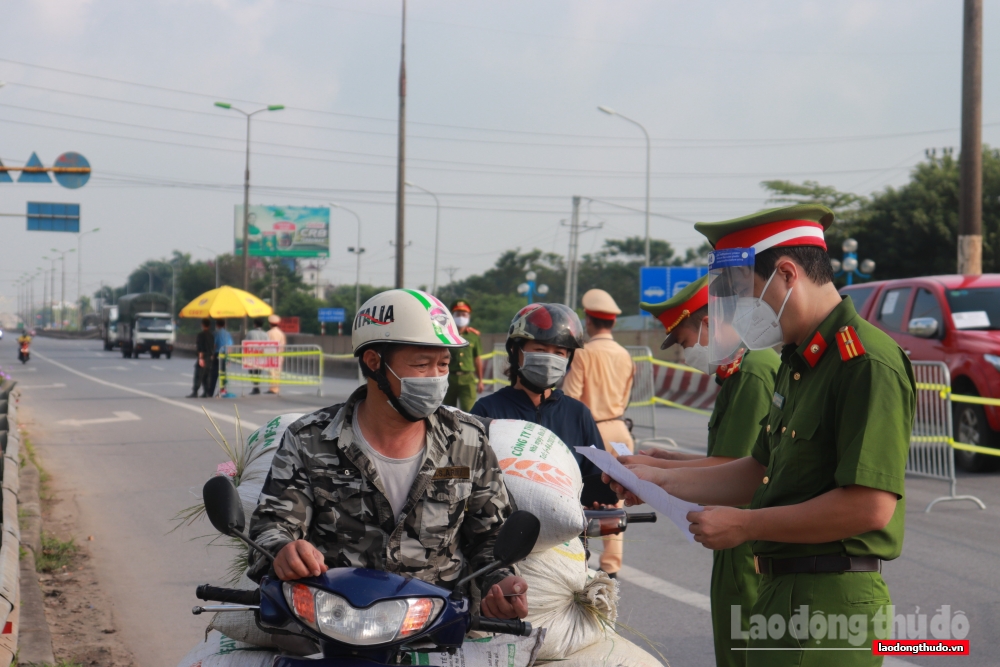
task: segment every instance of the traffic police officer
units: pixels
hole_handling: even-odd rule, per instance
[[[891,629],[889,590],[880,574],[882,561],[900,556],[905,519],[904,476],[915,407],[915,381],[907,356],[889,336],[859,317],[849,296],[842,299],[834,286],[823,234],[835,217],[827,207],[805,204],[764,211],[733,220],[695,225],[713,244],[709,272],[710,357],[714,360],[732,359],[741,341],[751,351],[784,343],[769,415],[764,419],[751,456],[718,466],[667,470],[635,465],[636,474],[689,501],[706,505],[703,511],[688,514],[695,540],[712,549],[726,549],[750,541],[761,580],[750,620],[747,665],[881,665],[882,657],[871,654],[871,642]]]
[[[482,345],[479,331],[470,326],[471,307],[466,300],[456,300],[451,307],[452,314],[461,336],[469,342],[468,346],[453,351],[449,371],[449,387],[444,404],[458,407],[467,413],[471,410],[477,399],[477,393],[482,393],[484,389],[483,376]]]
[[[708,425],[707,456],[657,449],[641,451],[641,455],[622,458],[624,464],[641,463],[662,468],[700,467],[718,465],[749,456],[756,440],[759,424],[768,415],[780,359],[772,349],[749,351],[741,347],[730,363],[715,367],[715,381],[720,387]],[[731,548],[714,551],[710,596],[716,663],[720,667],[742,667],[746,665],[746,642],[741,633],[749,630],[750,610],[757,599],[758,579],[749,542]],[[704,276],[681,290],[672,298],[660,304],[641,303],[640,307],[658,318],[668,333],[660,348],[665,350],[675,344],[682,346],[686,365],[708,374],[712,367],[709,360],[708,276]],[[733,606],[739,608],[737,636],[733,636]]]
[[[580,300],[585,312],[585,326],[589,339],[582,349],[576,351],[573,363],[565,378],[562,388],[566,395],[581,401],[590,409],[603,439],[605,448],[614,456],[618,455],[612,443],[624,444],[630,452],[634,452],[634,443],[624,415],[629,404],[636,366],[629,352],[613,338],[611,331],[621,310],[609,293],[601,289],[589,289]],[[623,554],[623,540],[621,535],[604,537],[599,568],[614,578],[621,569]]]

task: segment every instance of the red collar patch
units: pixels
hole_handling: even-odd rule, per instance
[[[821,333],[817,331],[802,354],[806,361],[811,367],[815,367],[819,360],[825,352],[828,345]]]
[[[741,364],[746,352],[745,348],[741,348],[739,351],[735,360],[728,364],[718,367],[716,371],[716,376],[720,379],[725,379],[733,375],[739,371]]]
[[[855,329],[850,326],[844,326],[837,332],[836,337],[839,352],[843,361],[848,361],[856,357],[866,354],[865,348],[861,342]]]

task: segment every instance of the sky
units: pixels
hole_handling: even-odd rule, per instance
[[[692,223],[745,215],[768,205],[761,180],[811,180],[864,194],[903,184],[928,149],[959,146],[962,3],[918,0],[720,0],[713,2],[622,0],[479,1],[409,0],[407,25],[407,180],[439,195],[441,230],[438,283],[484,271],[508,248],[566,253],[572,196],[584,197],[580,219],[598,228],[581,235],[580,253],[597,251],[604,240],[644,234],[645,141],[639,127],[596,108],[607,106],[644,125],[651,137],[651,232],[680,250],[701,244]],[[246,126],[242,115],[212,106],[222,100],[249,111],[277,103],[287,108],[255,115],[252,131],[251,204],[322,206],[335,201],[361,218],[362,282],[391,286],[394,279],[396,154],[401,20],[401,0],[0,0],[0,161],[18,167],[35,151],[46,166],[67,150],[84,154],[94,170],[88,185],[74,191],[52,184],[0,183],[0,214],[23,213],[27,201],[81,203],[84,235],[26,231],[24,218],[0,216],[0,310],[13,310],[16,279],[52,264],[42,257],[79,246],[83,293],[94,293],[101,283],[122,285],[129,271],[147,259],[168,258],[176,249],[202,260],[233,249],[234,204],[241,203]],[[436,210],[432,197],[414,188],[406,196],[406,287],[432,283]],[[1000,146],[999,0],[985,0],[983,142]],[[354,284],[358,225],[350,212],[331,210],[331,255],[322,276],[333,284]],[[76,251],[66,256],[67,301],[76,299]]]

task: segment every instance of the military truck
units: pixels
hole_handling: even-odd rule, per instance
[[[118,306],[113,305],[104,305],[101,312],[100,329],[101,337],[103,341],[105,351],[111,351],[120,344],[117,338]]]
[[[175,333],[170,308],[170,297],[160,293],[135,293],[120,297],[117,304],[118,312],[117,337],[124,358],[138,358],[141,353],[147,352],[155,359],[163,355],[169,359],[172,354],[175,341]]]

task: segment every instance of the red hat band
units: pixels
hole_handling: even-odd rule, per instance
[[[827,250],[823,226],[817,222],[805,220],[784,220],[752,227],[728,234],[717,242],[716,249],[720,250],[734,248],[753,248],[757,254],[773,247],[796,246],[814,246]]]
[[[706,285],[699,290],[689,299],[685,302],[660,313],[657,317],[664,326],[668,334],[672,332],[683,320],[701,308],[707,305],[708,301],[708,286]]]

